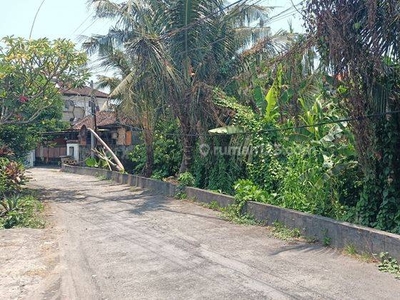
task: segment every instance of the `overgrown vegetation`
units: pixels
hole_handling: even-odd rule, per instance
[[[308,30],[307,35],[281,31],[273,37],[266,29],[270,8],[241,2],[227,7],[222,1],[210,0],[191,2],[172,1],[166,2],[153,1],[139,2],[129,0],[117,4],[111,1],[96,1],[96,17],[116,19],[116,24],[105,36],[93,36],[85,42],[86,49],[99,53],[105,64],[121,71],[114,92],[120,101],[122,114],[139,116],[144,144],[136,147],[130,155],[135,172],[161,179],[191,172],[195,186],[234,195],[237,202],[226,210],[231,218],[243,218],[243,205],[249,200],[262,202],[400,233],[399,129],[399,79],[398,72],[400,20],[396,0],[378,1],[374,0],[349,2],[321,0],[309,0],[304,7],[304,15]]]
[[[179,135],[176,134],[177,130],[177,123],[168,119],[161,119],[158,123],[154,133],[155,139],[153,146],[154,150],[154,160],[152,168],[153,170],[151,177],[157,179],[161,179],[172,176],[176,176],[179,172],[179,166],[181,159],[182,151],[180,145]],[[146,166],[146,148],[145,144],[135,145],[134,149],[130,152],[129,156],[133,164],[133,168],[132,172],[136,174],[144,174],[144,170]]]
[[[28,181],[24,173],[24,168],[22,164],[12,159],[13,154],[7,147],[2,147],[0,150],[1,153],[0,158],[0,191],[1,195],[0,204],[0,228],[11,228],[16,226],[27,227],[40,228],[44,226],[44,222],[39,214],[43,209],[43,205],[32,192],[23,189],[23,185]]]
[[[383,252],[379,254],[380,259],[380,263],[378,266],[379,270],[383,272],[387,272],[391,274],[394,274],[397,279],[400,279],[400,267],[396,259],[392,258],[387,252]]]
[[[336,95],[350,118],[354,120],[351,124],[356,149],[362,172],[362,191],[359,195],[356,205],[356,221],[364,225],[394,232],[400,233],[400,203],[399,199],[400,189],[400,154],[399,150],[400,137],[398,133],[400,128],[399,75],[399,41],[400,23],[399,12],[396,8],[399,2],[393,0],[378,1],[374,0],[345,2],[338,0],[312,0],[307,3],[305,13],[310,35],[316,37],[316,44],[323,63],[336,78],[336,86],[341,92]]]
[[[21,193],[23,194],[14,195],[3,198],[0,202],[0,228],[8,229],[14,227],[22,227],[39,228],[43,228],[45,224],[43,217],[41,214],[43,210],[43,204],[38,200],[37,195],[26,193]]]

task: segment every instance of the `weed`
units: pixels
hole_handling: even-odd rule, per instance
[[[388,272],[386,273],[394,274],[396,279],[400,279],[400,267],[396,259],[392,258],[389,254],[388,252],[381,252],[379,255],[380,260],[380,264],[378,265],[378,269],[383,272]]]
[[[349,255],[354,256],[358,254],[356,247],[352,244],[349,244],[345,246],[344,251],[345,253]]]
[[[194,186],[195,180],[195,178],[193,176],[190,172],[184,172],[179,175],[178,180],[179,184],[185,186]]]
[[[323,238],[323,245],[327,247],[328,247],[330,246],[332,241],[330,237],[326,236],[324,237]]]
[[[97,179],[103,181],[108,180],[107,176],[99,174],[99,175],[96,176]]]
[[[261,225],[261,222],[258,221],[254,219],[254,217],[248,214],[244,214],[238,213],[238,210],[237,205],[233,204],[223,208],[221,208],[222,216],[223,219],[234,223],[246,225]]]
[[[318,239],[315,237],[305,236],[304,238],[306,243],[313,244],[318,242]]]
[[[15,195],[7,197],[0,201],[0,206],[1,206],[3,211],[1,213],[0,211],[0,216],[10,213],[12,211],[17,209],[19,201],[21,197],[17,195]]]
[[[360,259],[365,262],[377,262],[377,259],[371,254],[366,252],[362,252],[359,256]]]
[[[208,204],[208,208],[213,209],[211,210],[221,211],[221,207],[217,201],[214,200],[209,203]]]
[[[295,228],[291,229],[287,227],[281,222],[276,221],[273,223],[273,227],[272,232],[274,236],[278,238],[283,240],[288,241],[301,238],[301,233],[299,229]]]
[[[371,254],[366,252],[363,252],[359,253],[354,245],[350,244],[347,244],[343,250],[343,254],[348,255],[361,261],[369,263],[373,262],[377,262],[376,258]]]
[[[187,186],[193,186],[195,181],[194,177],[193,176],[190,172],[184,172],[186,173],[181,173],[178,178],[178,181],[179,183],[177,187],[177,191],[175,195],[175,198],[178,199],[186,199],[187,197],[186,193],[185,191]]]
[[[179,188],[178,191],[175,195],[175,197],[174,195],[175,199],[181,199],[179,200],[185,199],[187,198],[187,194],[183,191],[179,191]]]
[[[323,238],[322,242],[325,247],[329,247],[330,246],[332,241],[331,237],[328,236],[328,231],[329,230],[325,229],[323,231]]]

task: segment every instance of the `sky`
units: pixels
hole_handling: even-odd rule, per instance
[[[70,39],[79,45],[80,37],[106,33],[111,24],[109,21],[93,19],[93,10],[88,9],[87,0],[0,0],[0,10],[2,14],[0,21],[0,38],[3,37],[13,35],[17,37],[29,38],[32,30],[31,38],[35,39],[45,37],[51,40],[59,38],[65,38]],[[272,20],[270,25],[274,33],[280,29],[289,29],[288,22],[291,19],[294,27],[297,32],[303,32],[302,21],[298,13],[294,10],[284,12],[292,6],[292,0],[264,0],[263,3],[269,6],[278,6],[271,14]],[[301,0],[293,0],[296,5]],[[37,12],[37,17],[35,21],[34,20]]]

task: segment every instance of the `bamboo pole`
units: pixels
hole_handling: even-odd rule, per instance
[[[93,129],[89,128],[88,129],[96,138],[105,148],[111,155],[115,161],[117,165],[117,169],[122,172],[124,172],[125,171],[123,166],[119,159],[118,158],[111,149],[99,136]]]

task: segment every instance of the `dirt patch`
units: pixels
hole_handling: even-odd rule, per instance
[[[59,259],[58,254],[58,244],[56,240],[56,234],[51,217],[51,211],[49,206],[45,205],[45,213],[47,221],[46,229],[17,228],[0,230],[0,283],[0,294],[2,299],[28,299],[30,294],[39,287],[44,278],[46,278],[54,268]]]

